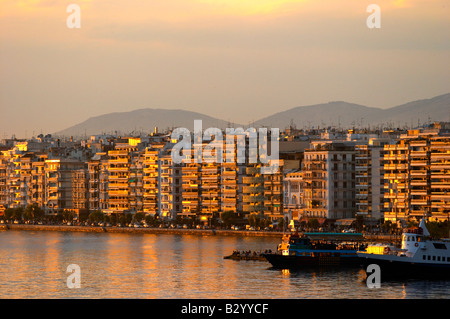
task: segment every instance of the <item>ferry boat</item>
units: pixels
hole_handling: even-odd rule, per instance
[[[363,244],[364,236],[360,233],[305,233],[300,236],[297,232],[290,235],[284,235],[282,242],[278,247],[277,252],[269,254],[263,254],[267,261],[271,263],[274,268],[287,269],[334,266],[360,267],[359,259],[356,252],[363,249]]]
[[[402,238],[401,248],[397,248],[392,245],[368,245],[366,251],[358,251],[357,254],[361,259],[361,264],[366,270],[368,265],[375,264],[379,266],[382,278],[415,277],[450,279],[450,241],[432,239],[429,232],[426,227],[424,218],[422,219],[418,227],[406,229],[403,233]]]

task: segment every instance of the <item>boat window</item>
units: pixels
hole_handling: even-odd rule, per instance
[[[426,260],[426,255],[423,255],[423,260]]]
[[[428,260],[431,260],[431,256],[429,254],[428,256]]]
[[[437,255],[437,261],[440,261],[441,260],[439,255],[438,257]]]
[[[436,256],[432,256],[432,260],[435,261],[436,260]]]
[[[441,249],[445,250],[447,249],[445,244],[443,243],[433,243],[433,246],[437,249]]]

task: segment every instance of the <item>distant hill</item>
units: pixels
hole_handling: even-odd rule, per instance
[[[254,123],[255,126],[279,127],[280,129],[284,129],[289,126],[291,122],[298,128],[309,127],[325,127],[332,126],[336,127],[349,128],[354,126],[359,127],[367,127],[369,124],[371,127],[382,126],[401,127],[406,126],[415,126],[433,121],[450,121],[450,93],[432,98],[415,101],[387,109],[375,108],[340,101],[308,106],[304,106],[296,107],[286,111],[280,112],[259,120]]]
[[[406,125],[412,127],[432,121],[450,121],[450,93],[432,98],[415,101],[387,109],[376,108],[340,101],[308,106],[296,107],[286,111],[280,112],[254,122],[251,126],[256,127],[264,126],[285,129],[292,123],[298,128],[327,127],[331,126],[344,128],[376,126],[402,127]],[[116,112],[90,118],[83,122],[61,131],[54,133],[58,136],[80,136],[107,133],[118,133],[124,135],[139,131],[144,132],[152,132],[156,126],[161,131],[168,128],[185,127],[193,131],[194,120],[203,120],[203,129],[214,127],[223,129],[227,127],[241,127],[242,125],[221,120],[200,113],[183,110],[153,109],[140,109],[128,112]]]
[[[211,127],[215,127],[223,129],[227,127],[234,127],[238,124],[231,123],[208,116],[200,113],[182,110],[156,109],[139,109],[134,111],[124,112],[118,112],[92,117],[85,121],[61,131],[55,133],[56,136],[86,136],[105,133],[108,134],[116,133],[125,135],[134,132],[153,132],[156,126],[160,132],[170,128],[185,127],[193,132],[194,120],[202,120],[203,129]]]

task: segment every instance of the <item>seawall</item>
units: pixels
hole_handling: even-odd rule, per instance
[[[281,238],[284,234],[281,232],[251,231],[216,230],[206,229],[182,229],[160,228],[142,228],[119,227],[81,226],[51,225],[39,225],[17,224],[8,224],[4,225],[0,225],[0,230],[17,230],[40,231],[62,231],[81,232],[114,233],[152,234],[170,234],[189,235],[212,236],[220,235],[227,236],[247,236],[272,237]]]
[[[14,230],[37,231],[89,232],[106,233],[118,233],[141,234],[168,234],[189,235],[212,236],[224,236],[265,237],[282,238],[284,232],[252,231],[245,231],[241,230],[237,231],[231,230],[192,229],[151,228],[110,227],[90,226],[77,226],[55,225],[39,225],[17,224],[0,224],[0,230]],[[394,235],[374,235],[366,234],[365,237],[366,241],[373,242],[382,242],[386,243],[394,241]]]

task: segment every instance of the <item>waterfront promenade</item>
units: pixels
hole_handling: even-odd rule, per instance
[[[159,228],[147,228],[141,227],[137,228],[131,227],[118,227],[112,226],[108,227],[94,226],[78,226],[56,225],[40,225],[18,224],[5,224],[0,226],[0,230],[17,230],[40,231],[60,231],[83,232],[92,232],[123,233],[150,234],[172,234],[189,235],[212,236],[216,235],[237,236],[253,236],[276,237],[282,238],[283,232],[253,231],[245,231],[241,230],[237,231],[231,230],[201,229]]]
[[[281,239],[284,233],[276,231],[258,231],[211,229],[197,229],[167,228],[146,228],[142,227],[138,228],[130,227],[118,227],[112,226],[108,227],[94,226],[78,226],[56,225],[40,225],[18,224],[4,224],[0,226],[0,230],[13,230],[36,231],[55,231],[78,232],[116,233],[141,234],[169,234],[188,235],[211,236],[229,236],[264,237],[273,237]],[[375,235],[371,234],[365,234],[364,236],[367,241],[380,242],[391,242],[395,239],[393,235],[379,234]]]

